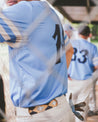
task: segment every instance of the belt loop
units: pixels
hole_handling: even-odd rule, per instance
[[[63,95],[66,96],[66,94]]]

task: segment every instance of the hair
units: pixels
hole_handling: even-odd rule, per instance
[[[81,25],[80,27],[79,25],[78,32],[78,33],[84,36],[88,37],[90,33],[90,29],[88,25]]]

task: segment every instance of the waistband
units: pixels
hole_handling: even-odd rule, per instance
[[[41,112],[45,111],[49,109],[51,109],[58,106],[62,104],[63,101],[66,101],[63,99],[66,99],[65,95],[61,95],[63,96],[57,97],[49,102],[49,103],[42,105],[40,105],[28,108],[24,108],[16,107],[16,111],[15,109],[16,112],[15,112],[17,116],[29,116],[40,113]]]

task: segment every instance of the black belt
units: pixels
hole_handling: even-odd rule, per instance
[[[29,107],[28,110],[29,114],[31,115],[39,113],[47,110],[57,106],[58,104],[57,100],[55,99],[53,99],[53,100],[46,104],[42,105],[35,106],[33,107]]]

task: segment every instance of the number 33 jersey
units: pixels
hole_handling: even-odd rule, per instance
[[[95,65],[96,66],[98,66],[98,54],[97,47],[93,44],[84,39],[80,38],[79,39],[71,41],[72,45],[74,49],[74,53],[72,57],[70,65],[68,71],[69,76],[73,79],[80,80],[85,80],[89,78],[92,74],[94,70]]]

